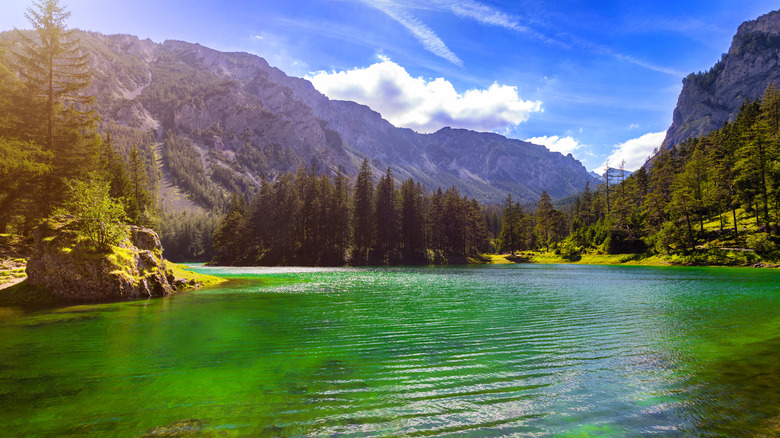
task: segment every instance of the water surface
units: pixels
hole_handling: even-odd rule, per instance
[[[780,433],[780,271],[747,269],[622,267],[569,265],[510,265],[502,266],[358,269],[198,268],[235,279],[226,285],[154,300],[36,310],[0,308],[0,421],[4,436],[136,436],[189,432],[206,436],[524,436],[748,435]]]

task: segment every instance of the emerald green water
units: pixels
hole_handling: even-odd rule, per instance
[[[780,434],[780,270],[624,267],[565,265],[509,265],[501,266],[364,269],[276,269],[198,268],[202,271],[234,277],[228,285],[154,300],[36,310],[0,308],[0,436],[135,436],[183,433],[205,436],[529,436],[743,435]]]

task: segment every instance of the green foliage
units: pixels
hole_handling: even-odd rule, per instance
[[[746,241],[746,245],[760,255],[768,255],[775,251],[775,245],[772,241],[770,237],[767,233],[757,233],[747,237]]]
[[[88,109],[92,98],[81,94],[91,79],[87,66],[87,58],[80,49],[78,41],[66,26],[65,21],[69,14],[56,0],[45,0],[28,9],[27,16],[33,28],[32,32],[16,32],[17,41],[11,57],[0,54],[0,161],[7,164],[0,171],[0,231],[12,223],[20,224],[19,232],[26,234],[41,220],[62,204],[65,197],[66,181],[82,178],[97,167],[97,149],[101,141],[95,132],[95,114]]]
[[[387,172],[374,188],[370,167],[366,161],[352,191],[346,179],[340,172],[332,179],[301,167],[295,175],[287,173],[280,174],[273,183],[264,180],[258,192],[246,207],[242,198],[234,195],[230,211],[214,233],[215,263],[225,264],[296,265],[393,264],[445,263],[451,259],[464,260],[489,250],[487,226],[479,203],[461,196],[454,187],[443,192],[439,189],[432,197],[424,192],[420,185],[407,179],[398,190],[391,172]]]
[[[212,238],[222,218],[214,213],[181,211],[182,212],[162,212],[160,222],[160,237],[164,250],[164,255],[167,260],[192,262],[197,261],[210,261],[214,256]]]
[[[761,245],[772,244],[772,236],[779,232],[777,224],[780,214],[780,97],[780,91],[769,85],[760,101],[744,103],[734,121],[705,136],[688,140],[669,149],[660,151],[653,157],[651,167],[641,170],[610,189],[612,198],[610,211],[605,214],[594,206],[604,202],[608,194],[605,185],[599,186],[595,193],[583,193],[570,234],[567,240],[584,248],[599,248],[608,253],[642,252],[646,247],[658,253],[672,255],[676,263],[699,264],[707,263],[728,264],[749,263],[742,251],[730,251],[718,248],[740,248],[754,244],[762,248],[764,258],[771,255],[772,250]],[[585,221],[602,217],[590,227]]]
[[[504,202],[504,208],[502,214],[502,224],[499,236],[499,251],[512,253],[526,249],[526,237],[529,232],[529,223],[520,203],[513,203],[512,198],[510,193]]]
[[[95,248],[102,249],[116,244],[126,237],[126,228],[123,222],[126,218],[122,204],[110,196],[110,184],[93,174],[86,181],[74,180],[69,182],[68,200],[65,206],[66,211],[75,217],[81,237],[90,242]]]
[[[174,184],[182,188],[191,196],[193,200],[210,209],[220,210],[225,204],[222,194],[207,177],[201,157],[192,144],[191,140],[182,138],[170,133],[165,139],[163,149],[163,157],[172,177]]]

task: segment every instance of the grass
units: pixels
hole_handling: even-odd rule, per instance
[[[512,260],[525,260],[529,263],[552,264],[621,265],[668,266],[749,266],[761,262],[760,258],[751,252],[716,250],[711,250],[687,255],[630,254],[601,254],[593,252],[582,254],[579,260],[573,261],[550,252],[542,252],[526,251],[515,257],[508,255],[486,255],[490,264],[497,264],[516,263]],[[780,267],[780,266],[763,262],[764,266],[773,267]]]
[[[507,255],[489,254],[484,254],[481,259],[487,261],[484,263],[491,264],[512,264],[516,262],[514,262],[507,259]]]
[[[166,261],[166,265],[173,273],[176,278],[184,278],[188,280],[192,280],[205,286],[210,286],[219,284],[227,281],[227,279],[210,275],[198,273],[190,270],[185,265]]]

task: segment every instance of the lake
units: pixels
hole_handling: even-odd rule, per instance
[[[328,269],[286,268],[196,268],[201,272],[231,277],[229,284],[154,300],[41,309],[0,308],[0,422],[3,436],[176,436],[193,433],[199,436],[528,436],[744,435],[780,433],[780,270],[729,268],[668,268],[566,265],[491,265],[455,267]]]

